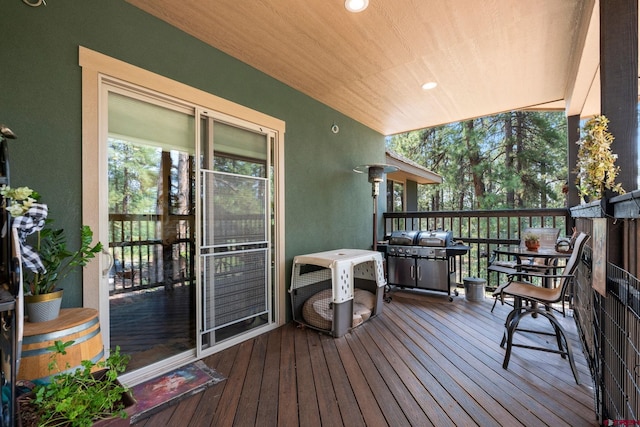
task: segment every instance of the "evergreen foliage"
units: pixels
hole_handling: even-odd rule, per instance
[[[443,183],[439,185],[424,185],[419,188],[419,210],[463,210],[486,209],[541,208],[561,207],[565,205],[563,189],[567,184],[567,137],[566,120],[563,113],[515,111],[392,136],[388,138],[388,148],[410,159],[443,176]]]

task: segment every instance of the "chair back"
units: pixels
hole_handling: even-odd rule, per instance
[[[567,277],[562,278],[562,285],[557,287],[554,296],[551,300],[558,301],[562,299],[568,286],[575,277],[575,273],[580,261],[583,249],[590,236],[587,234],[581,232],[576,239],[574,245],[574,249],[563,270],[562,275]]]
[[[541,228],[526,228],[522,230],[522,235],[520,243],[520,247],[524,248],[525,246],[523,236],[529,233],[539,235],[540,247],[546,249],[555,249],[555,246],[560,233],[560,228],[553,228],[543,227]]]

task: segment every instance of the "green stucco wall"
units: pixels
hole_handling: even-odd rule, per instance
[[[286,121],[285,149],[286,221],[286,255],[288,269],[295,255],[339,248],[369,248],[371,244],[371,190],[366,176],[353,173],[352,168],[359,164],[384,161],[384,136],[372,130],[149,15],[121,0],[50,0],[45,7],[29,7],[18,0],[2,1],[0,37],[2,59],[0,106],[0,121],[12,129],[20,138],[10,143],[11,181],[12,186],[26,185],[38,190],[43,196],[57,225],[68,229],[73,247],[78,238],[81,222],[81,69],[78,64],[78,49],[80,45]],[[63,306],[78,306],[82,304],[81,288],[67,284]],[[340,132],[334,135],[330,129],[333,123],[339,124]],[[69,280],[81,280],[79,273]]]

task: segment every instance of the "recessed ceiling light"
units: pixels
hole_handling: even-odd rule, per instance
[[[368,7],[369,1],[370,0],[345,0],[345,8],[349,11],[355,13],[363,11]]]
[[[435,88],[437,85],[437,83],[432,81],[433,82],[428,82],[423,84],[422,87],[423,90],[429,90]]]

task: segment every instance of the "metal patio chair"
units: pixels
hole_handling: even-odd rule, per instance
[[[501,347],[507,346],[502,368],[507,369],[513,347],[518,347],[560,354],[564,358],[568,358],[575,380],[579,385],[579,379],[570,344],[566,337],[566,333],[549,308],[551,304],[564,301],[565,294],[575,277],[575,273],[581,259],[583,248],[589,237],[586,233],[580,233],[575,242],[574,249],[561,274],[551,274],[525,273],[521,276],[561,279],[561,285],[554,288],[548,288],[537,286],[529,282],[518,280],[512,280],[500,290],[499,297],[510,296],[514,298],[514,308],[508,315],[505,322],[505,329],[501,343]],[[514,343],[513,339],[516,332],[521,332],[555,336],[557,343],[558,349]],[[537,330],[519,328],[519,324],[522,319],[530,315],[534,317],[543,317],[550,321],[553,328],[553,333]]]
[[[499,274],[505,274],[507,277],[507,281],[512,281],[515,276],[519,275],[523,272],[535,272],[547,274],[557,266],[557,259],[541,258],[532,257],[526,260],[521,257],[510,260],[500,260],[495,253],[489,261],[487,269],[488,273],[494,272]],[[544,227],[540,228],[527,228],[522,230],[522,237],[529,233],[537,234],[540,238],[540,248],[547,249],[554,249],[560,232],[560,228],[551,228]],[[491,310],[493,313],[501,288],[507,285],[503,284],[498,287],[494,293],[495,300]],[[520,247],[525,247],[524,241],[522,238],[520,242]]]

